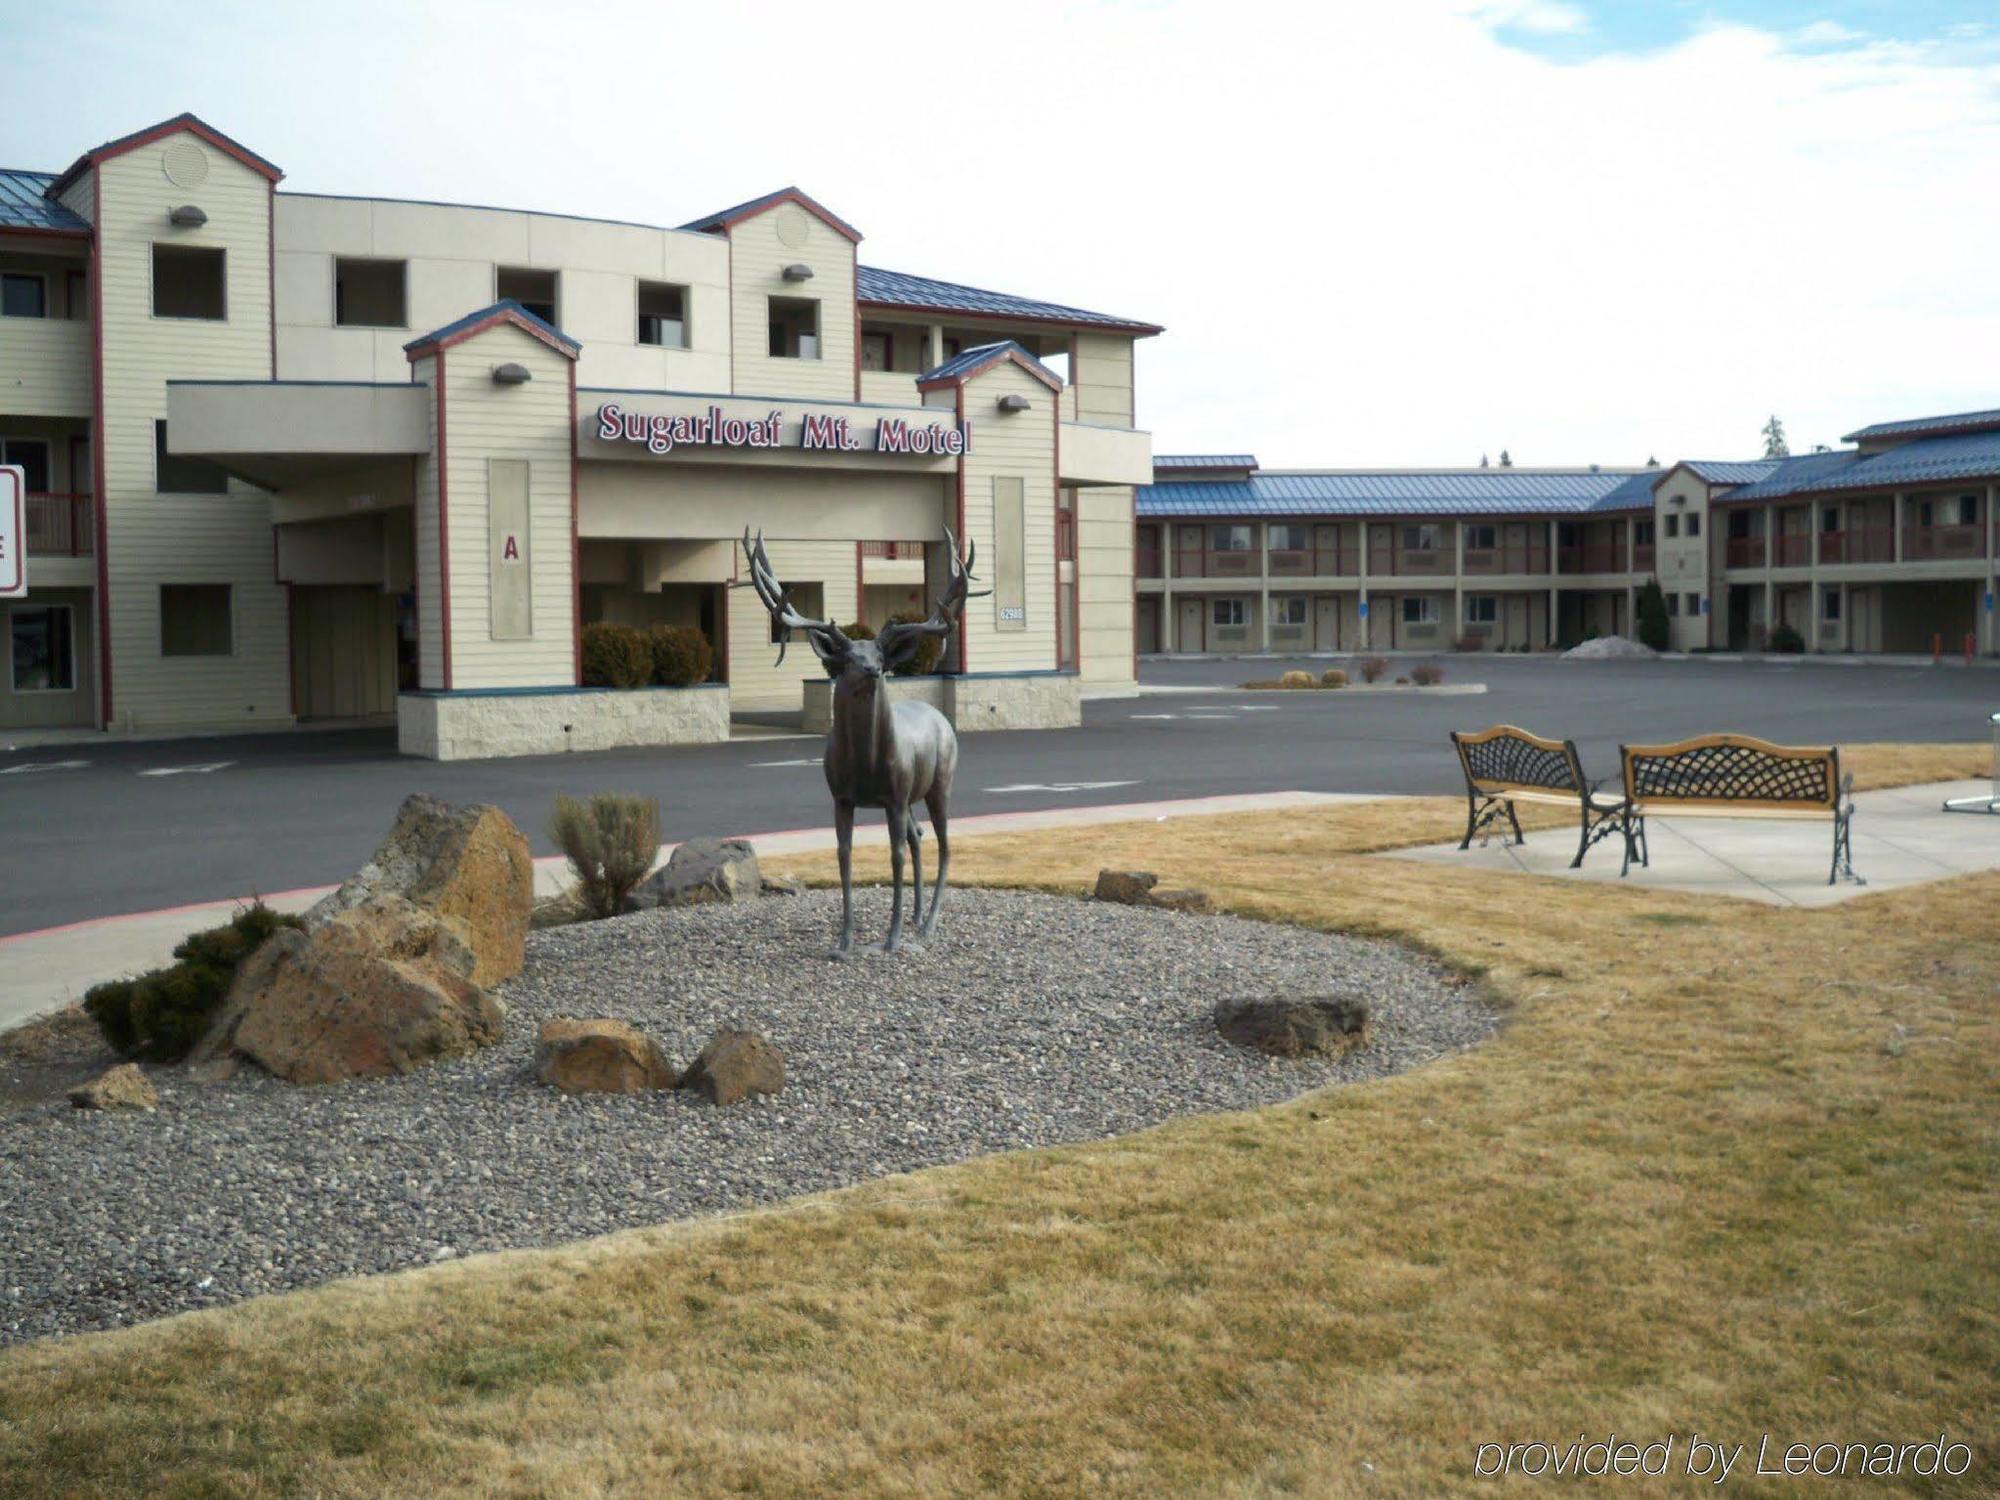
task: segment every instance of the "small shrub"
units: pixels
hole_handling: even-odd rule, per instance
[[[1484,649],[1487,637],[1469,632],[1460,635],[1453,644],[1453,650],[1462,653],[1478,652]]]
[[[1805,646],[1805,642],[1800,632],[1790,624],[1782,622],[1771,629],[1769,640],[1769,649],[1775,652],[1791,654],[1803,653]]]
[[[1315,685],[1309,671],[1294,669],[1283,672],[1280,681],[1280,687],[1288,689],[1310,689]]]
[[[205,1034],[228,991],[239,963],[281,927],[301,927],[300,918],[275,912],[259,901],[239,910],[226,925],[193,934],[172,950],[176,964],[137,977],[96,985],[87,992],[83,1004],[111,1047],[122,1054],[165,1063],[183,1058]]]
[[[1321,688],[1335,689],[1344,688],[1348,683],[1348,674],[1342,669],[1329,669],[1322,674],[1320,681]]]
[[[707,682],[712,674],[714,663],[714,650],[706,635],[699,628],[690,626],[656,626],[646,635],[652,661],[651,680],[656,684],[673,687],[685,687]]]
[[[1395,685],[1410,685],[1410,678],[1407,676],[1398,676],[1395,680]]]
[[[584,685],[625,689],[643,686],[652,680],[654,669],[653,651],[645,634],[633,627],[600,622],[585,625],[582,635],[582,670]]]
[[[1434,662],[1425,662],[1412,669],[1411,678],[1419,687],[1428,687],[1437,685],[1444,680],[1445,673],[1441,664]]]
[[[659,807],[654,799],[630,794],[598,794],[584,800],[558,795],[549,827],[550,837],[570,862],[585,913],[594,919],[617,915],[630,891],[645,877],[657,856],[659,843]]]
[[[864,621],[857,621],[839,626],[842,633],[851,641],[870,640],[877,639],[878,633],[876,629]],[[840,667],[832,664],[823,664],[828,678],[837,678],[840,674]]]
[[[1388,672],[1389,664],[1386,658],[1376,655],[1359,658],[1355,664],[1364,683],[1372,684],[1377,682]]]
[[[902,664],[892,669],[896,676],[923,676],[935,673],[942,656],[944,637],[933,635],[923,636],[915,653]],[[890,623],[914,624],[926,620],[929,616],[923,612],[907,610],[894,613],[889,618]]]

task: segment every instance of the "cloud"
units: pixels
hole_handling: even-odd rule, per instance
[[[1560,0],[1474,0],[1465,13],[1480,25],[1493,29],[1511,28],[1543,36],[1572,36],[1584,34],[1590,29],[1589,17],[1580,6]]]
[[[1798,43],[1810,46],[1837,45],[1867,40],[1867,34],[1829,19],[1822,19],[1805,26],[1794,33],[1794,38]]]

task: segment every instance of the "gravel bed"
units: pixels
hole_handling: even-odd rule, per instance
[[[0,1118],[0,1344],[96,1329],[334,1279],[732,1209],[995,1151],[1107,1137],[1182,1115],[1270,1104],[1319,1086],[1398,1073],[1486,1038],[1496,1022],[1475,991],[1429,960],[1393,945],[1223,917],[1199,918],[1058,897],[970,889],[951,892],[938,934],[921,949],[836,963],[826,957],[838,916],[837,892],[660,912],[532,934],[525,970],[500,990],[510,1012],[500,1045],[399,1078],[299,1089],[247,1068],[230,1082],[197,1084],[177,1069],[149,1069],[162,1100],[155,1115],[96,1114],[53,1101]],[[720,1111],[681,1093],[571,1097],[535,1083],[530,1072],[538,1023],[554,1015],[617,1016],[647,1031],[683,1066],[719,1025],[758,1029],[785,1052],[789,1080],[782,1095]],[[1374,1002],[1372,1044],[1338,1062],[1277,1062],[1222,1042],[1208,1020],[1217,998],[1353,990]],[[887,892],[858,892],[858,930],[875,937],[886,927]]]

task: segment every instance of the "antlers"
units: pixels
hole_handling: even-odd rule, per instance
[[[778,664],[783,662],[791,629],[804,630],[816,653],[824,660],[832,653],[844,653],[852,644],[833,622],[805,617],[790,605],[786,588],[777,578],[770,565],[760,531],[754,541],[747,526],[743,542],[751,574],[750,582],[775,622],[782,628]],[[828,638],[825,647],[820,641],[821,634]]]
[[[934,606],[930,619],[920,622],[896,622],[885,626],[878,638],[878,645],[886,657],[897,655],[903,642],[924,636],[944,636],[954,628],[967,600],[973,597],[983,597],[989,591],[973,594],[969,592],[969,583],[974,577],[971,570],[976,558],[976,544],[969,545],[961,562],[955,537],[950,529],[945,528],[949,574],[946,591]]]

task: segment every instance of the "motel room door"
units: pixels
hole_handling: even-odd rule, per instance
[[[1321,652],[1331,652],[1339,650],[1339,629],[1340,597],[1336,595],[1320,595],[1315,597],[1314,650]]]
[[[1162,650],[1161,631],[1161,600],[1154,596],[1140,596],[1136,601],[1135,634],[1135,649],[1141,655],[1155,654]]]
[[[1200,652],[1205,650],[1205,632],[1206,608],[1204,599],[1197,597],[1177,600],[1177,630],[1173,649],[1180,652]]]
[[[397,686],[397,618],[395,597],[370,586],[303,585],[291,587],[293,677],[298,717],[308,719],[384,716],[395,711]]]
[[[1532,645],[1529,600],[1526,595],[1512,594],[1504,597],[1504,627],[1498,645],[1509,646],[1520,644]]]

